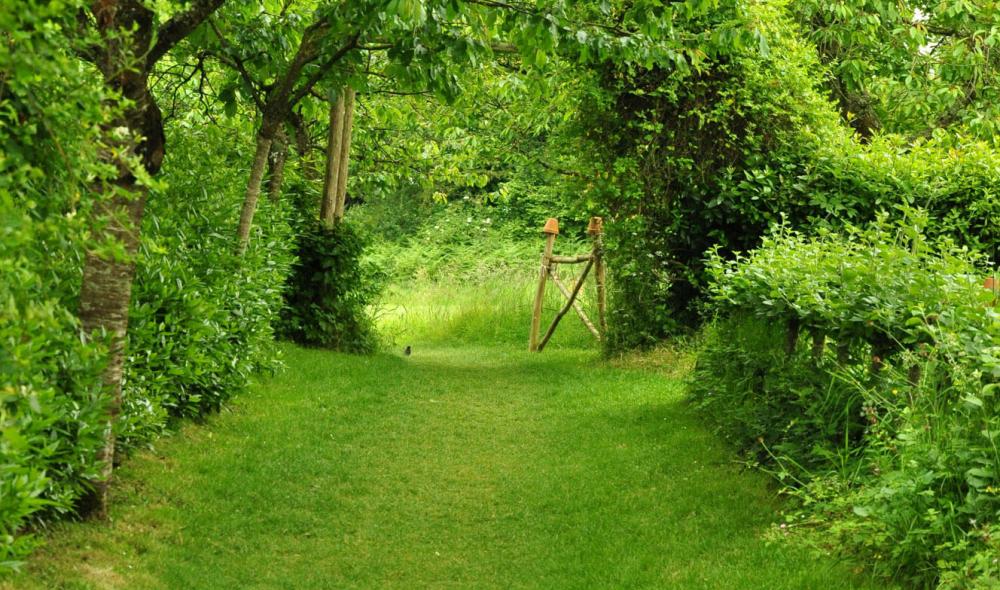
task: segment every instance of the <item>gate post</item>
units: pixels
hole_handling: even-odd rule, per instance
[[[557,218],[548,218],[542,231],[546,236],[546,242],[541,261],[539,280],[534,303],[529,343],[529,351],[534,352],[538,350],[538,341],[545,286],[551,266],[551,260],[555,239],[559,232]]]
[[[587,231],[591,237],[593,245],[593,250],[592,254],[594,262],[596,287],[597,287],[598,322],[602,340],[607,339],[606,300],[606,269],[604,261],[603,230],[603,219],[599,217],[591,217]]]

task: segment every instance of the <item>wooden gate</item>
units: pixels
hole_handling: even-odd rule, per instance
[[[607,329],[606,320],[606,270],[604,261],[602,217],[591,217],[587,232],[591,239],[592,249],[590,253],[572,256],[558,256],[553,254],[555,240],[559,232],[558,219],[549,218],[542,231],[547,237],[542,257],[538,285],[534,301],[529,346],[531,352],[541,352],[552,336],[563,316],[572,308],[590,332],[599,340],[603,339]],[[565,305],[560,309],[543,336],[539,341],[543,300],[546,286],[550,279],[566,299]],[[597,291],[598,327],[591,321],[577,299],[587,277],[593,268]],[[558,264],[585,264],[583,270],[571,288],[562,282],[554,271]]]

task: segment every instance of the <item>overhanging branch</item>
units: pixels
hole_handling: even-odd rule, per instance
[[[223,4],[225,0],[194,0],[190,9],[173,17],[160,27],[156,41],[146,57],[147,68],[149,69],[173,47],[202,23]]]

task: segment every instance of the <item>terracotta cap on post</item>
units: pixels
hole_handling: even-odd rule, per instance
[[[591,235],[597,235],[602,233],[603,229],[603,218],[595,216],[590,218],[588,227],[586,232]]]
[[[555,218],[549,218],[546,222],[542,231],[543,233],[553,235],[558,235],[559,229],[558,220]]]
[[[994,290],[996,290],[1000,285],[995,277],[987,277],[984,282],[984,288]]]

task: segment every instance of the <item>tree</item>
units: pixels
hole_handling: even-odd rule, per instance
[[[357,50],[361,33],[368,25],[370,6],[353,3],[329,2],[318,7],[298,6],[289,1],[276,16],[253,7],[236,7],[227,14],[224,23],[212,23],[216,37],[213,52],[232,68],[235,79],[229,82],[230,87],[240,86],[253,102],[259,117],[256,133],[256,146],[237,233],[239,252],[246,250],[272,144],[285,123],[294,119],[294,108],[311,93],[319,82],[329,75],[332,68]],[[297,45],[294,52],[275,52],[269,49],[274,46],[289,47]],[[235,93],[230,92],[228,100],[235,101]],[[281,188],[272,183],[271,191]]]
[[[120,410],[124,350],[135,255],[139,244],[139,233],[150,182],[162,165],[166,141],[161,111],[149,88],[149,77],[157,62],[215,11],[224,0],[193,0],[188,6],[161,24],[158,13],[139,0],[99,0],[79,13],[80,26],[94,31],[94,40],[78,48],[82,57],[96,67],[107,92],[122,102],[115,116],[103,126],[105,151],[102,159],[115,170],[110,178],[102,181],[95,188],[101,195],[97,211],[99,219],[94,226],[94,246],[86,252],[80,296],[80,317],[83,329],[89,334],[106,333],[110,336],[110,348],[103,381],[110,401],[105,445],[100,457],[104,470],[96,485],[91,510],[98,517],[106,517],[108,492],[115,452],[114,422]]]
[[[518,53],[523,68],[541,68],[561,54],[573,61],[598,63],[615,60],[634,64],[664,61],[687,66],[703,59],[700,47],[672,31],[672,13],[655,2],[641,1],[616,14],[602,4],[582,5],[571,11],[560,2],[529,4],[476,0],[460,2],[443,1],[395,0],[387,4],[376,2],[331,3],[316,10],[302,33],[290,35],[300,39],[296,53],[287,61],[258,53],[236,55],[233,60],[247,88],[262,88],[260,95],[251,91],[260,115],[255,154],[238,231],[240,252],[246,249],[270,145],[281,122],[292,117],[297,106],[308,99],[316,85],[331,78],[359,76],[358,84],[365,85],[364,76],[371,73],[370,64],[362,64],[362,57],[376,52],[385,56],[375,65],[400,88],[430,90],[446,101],[454,100],[460,91],[456,73],[461,67],[494,58],[497,53]],[[236,37],[254,39],[265,29],[257,15],[248,15],[234,27]],[[691,13],[709,9],[691,0],[683,4]],[[335,65],[351,64],[335,73]],[[338,174],[338,182],[346,182],[346,175]],[[251,64],[259,73],[249,72]]]
[[[842,116],[865,139],[880,129],[914,138],[930,136],[935,129],[953,128],[993,142],[999,129],[997,84],[1000,60],[994,48],[1000,40],[1000,8],[993,2],[981,2],[908,0],[903,2],[885,2],[881,0],[809,0],[789,5],[808,38],[816,44],[821,59],[831,70],[827,85],[838,102]]]
[[[325,225],[332,226],[337,219],[339,196],[340,175],[341,169],[340,163],[344,149],[345,135],[346,105],[346,89],[339,93],[335,100],[330,101],[329,127],[326,156],[326,165],[320,212],[320,218]]]

